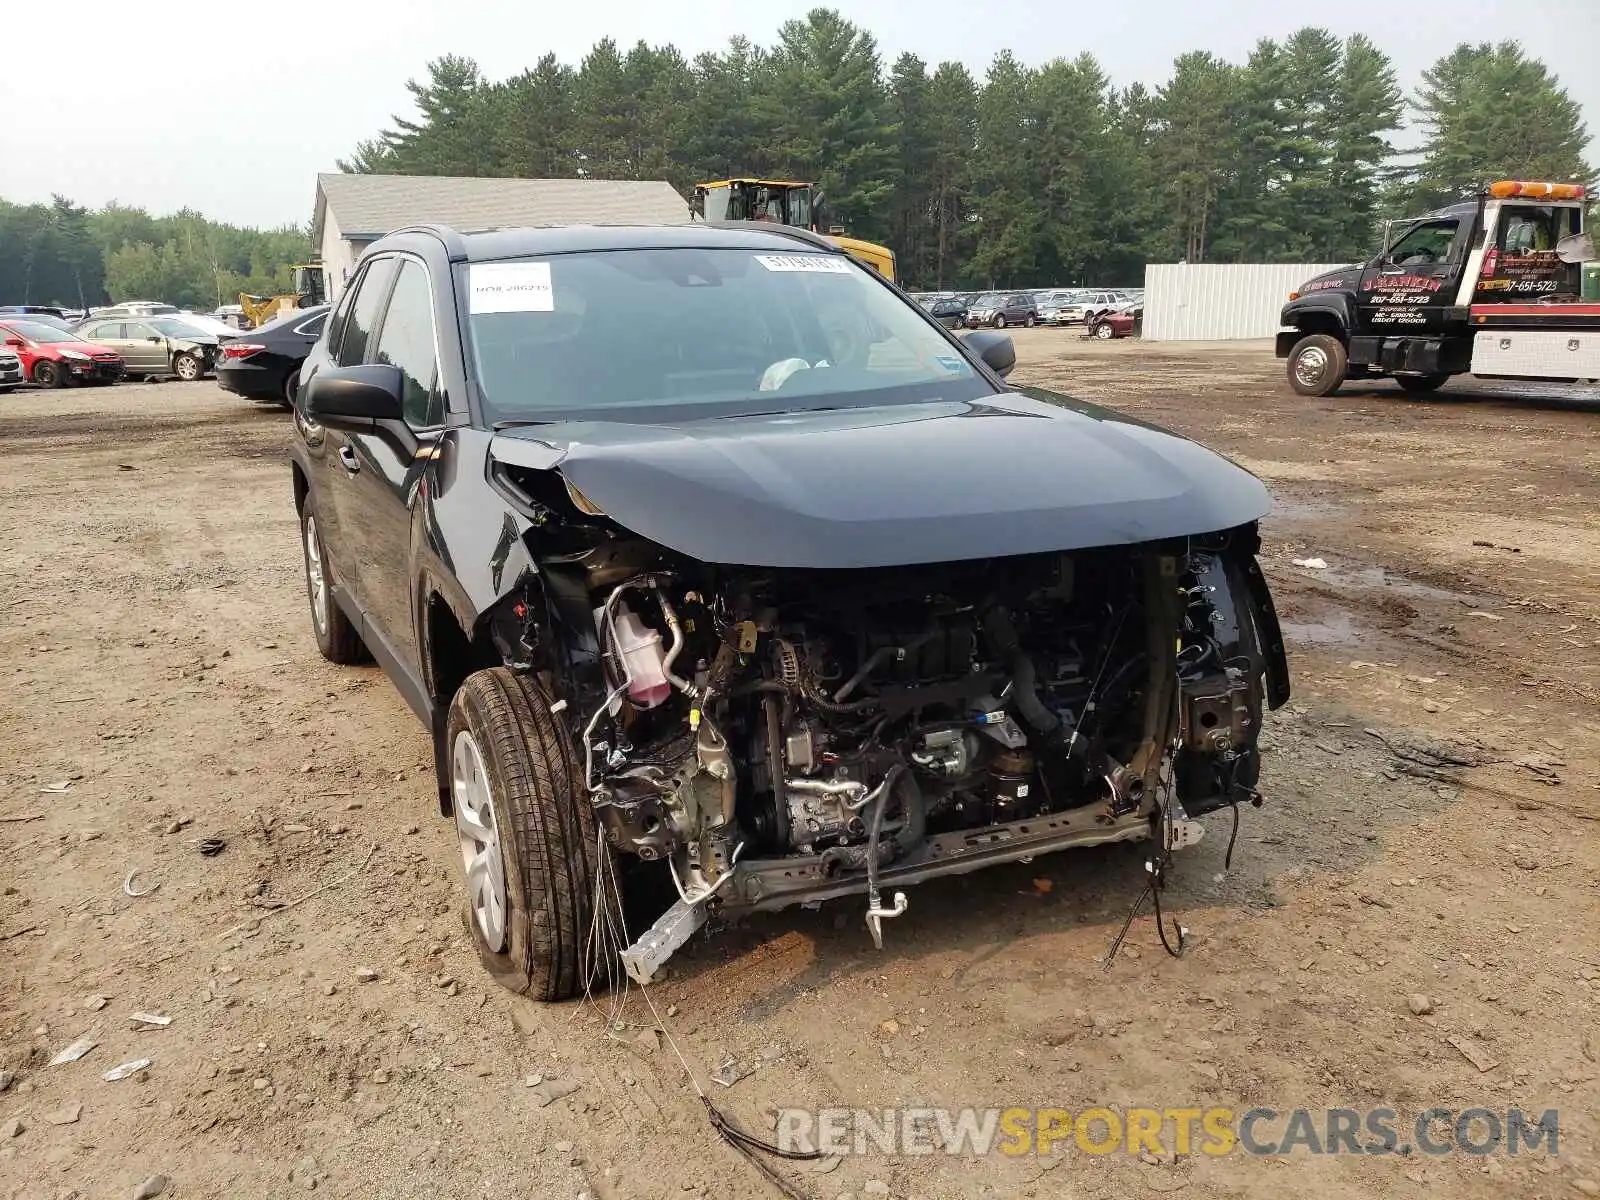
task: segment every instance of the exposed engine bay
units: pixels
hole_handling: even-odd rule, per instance
[[[865,892],[872,937],[908,906],[903,892],[887,902],[880,889],[1073,846],[1158,837],[1167,850],[1199,837],[1191,816],[1255,797],[1261,710],[1285,701],[1289,684],[1276,619],[1257,567],[1255,526],[1172,542],[921,566],[845,570],[733,567],[697,562],[599,521],[570,552],[540,559],[541,607],[501,640],[559,696],[604,838],[615,851],[667,865],[680,901],[623,956],[630,974],[644,982],[714,909],[753,911]]]

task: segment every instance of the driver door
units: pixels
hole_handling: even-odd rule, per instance
[[[1458,219],[1442,218],[1419,221],[1406,230],[1384,255],[1370,263],[1363,272],[1358,300],[1359,318],[1362,330],[1378,336],[1411,336],[1443,332],[1447,307],[1453,305],[1457,289],[1451,284],[1459,275],[1467,250],[1465,234]]]

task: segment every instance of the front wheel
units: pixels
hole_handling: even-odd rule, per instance
[[[1109,322],[1101,321],[1092,330],[1092,336],[1101,340],[1111,340],[1114,336],[1114,331]]]
[[[1036,326],[1036,320],[1035,316],[1030,314],[1031,315],[1026,316],[1024,322],[1025,327],[1032,328]]]
[[[998,329],[1004,329],[1007,323],[1003,314],[997,314],[993,321],[993,328]]]
[[[1434,374],[1432,375],[1402,375],[1396,377],[1396,381],[1403,390],[1410,394],[1426,394],[1436,391],[1448,380],[1449,376],[1444,374]]]
[[[173,358],[173,368],[176,375],[180,380],[187,381],[199,380],[203,373],[203,365],[199,358],[189,353],[180,353]]]
[[[1295,344],[1288,358],[1288,379],[1295,393],[1306,396],[1326,396],[1337,390],[1345,380],[1348,366],[1348,355],[1342,342],[1332,335],[1317,333],[1308,335]]]
[[[285,381],[282,398],[282,402],[286,408],[292,410],[296,403],[300,376],[298,371],[291,373]]]
[[[530,679],[501,667],[469,675],[450,705],[445,737],[454,812],[466,884],[466,919],[481,961],[492,976],[510,990],[544,1002],[568,999],[608,980],[612,958],[604,948],[624,938],[620,928],[605,928],[595,942],[597,891],[601,890],[602,926],[613,921],[618,900],[613,863],[602,860],[593,807],[584,789],[581,764],[543,689]]]
[[[62,387],[66,380],[66,373],[59,364],[52,360],[41,359],[35,363],[33,371],[33,381],[41,387],[56,388]]]

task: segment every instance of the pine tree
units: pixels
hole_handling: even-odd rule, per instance
[[[1516,42],[1462,44],[1427,70],[1414,102],[1426,137],[1422,159],[1414,177],[1404,182],[1402,191],[1417,208],[1437,206],[1476,191],[1494,179],[1503,177],[1590,182],[1594,175],[1583,157],[1588,135],[1579,108],[1540,61],[1528,59]]]
[[[879,241],[888,235],[893,173],[892,129],[887,116],[880,61],[874,38],[834,11],[820,8],[782,25],[774,51],[771,101],[780,155],[780,168],[795,178],[818,181],[826,195],[829,220],[844,225],[855,236]]]

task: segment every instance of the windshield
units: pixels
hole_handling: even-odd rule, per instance
[[[973,303],[972,307],[1003,307],[1007,298],[1002,294],[990,293],[979,296]]]
[[[37,322],[19,320],[6,322],[4,328],[16,335],[34,343],[70,343],[79,341],[80,337],[74,332],[61,330]]]
[[[560,419],[622,408],[704,405],[747,411],[787,411],[852,404],[974,397],[994,390],[932,323],[845,256],[813,253],[778,254],[739,249],[672,248],[579,253],[469,265],[464,271],[472,351],[489,421]]]

